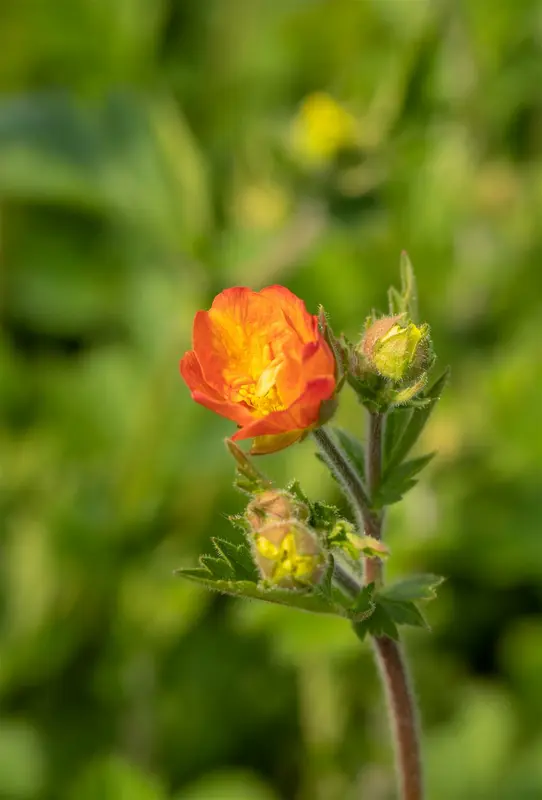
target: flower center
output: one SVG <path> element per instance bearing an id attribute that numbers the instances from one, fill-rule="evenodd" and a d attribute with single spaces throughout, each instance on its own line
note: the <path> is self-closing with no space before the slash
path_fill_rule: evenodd
<path id="1" fill-rule="evenodd" d="M 260 416 L 265 416 L 274 411 L 283 410 L 285 407 L 276 385 L 278 374 L 283 364 L 282 354 L 272 359 L 269 346 L 265 347 L 262 360 L 266 364 L 261 371 L 255 369 L 251 370 L 252 374 L 233 377 L 230 383 L 234 396 L 233 400 L 244 402 Z"/>

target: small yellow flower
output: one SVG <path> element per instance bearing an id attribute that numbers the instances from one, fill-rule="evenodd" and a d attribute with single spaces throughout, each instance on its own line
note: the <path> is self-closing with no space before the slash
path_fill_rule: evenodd
<path id="1" fill-rule="evenodd" d="M 315 166 L 326 164 L 334 158 L 340 150 L 356 144 L 358 140 L 357 123 L 355 117 L 326 92 L 315 92 L 305 98 L 293 123 L 292 132 L 292 141 L 293 149 L 303 161 Z"/>

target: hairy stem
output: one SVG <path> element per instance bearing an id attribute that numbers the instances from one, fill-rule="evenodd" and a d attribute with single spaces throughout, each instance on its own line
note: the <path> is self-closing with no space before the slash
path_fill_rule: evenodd
<path id="1" fill-rule="evenodd" d="M 313 433 L 322 457 L 341 485 L 351 505 L 354 512 L 358 529 L 361 534 L 364 530 L 368 535 L 375 536 L 375 531 L 377 527 L 377 521 L 370 508 L 370 502 L 363 484 L 358 474 L 351 464 L 343 450 L 324 427 L 316 429 Z"/>
<path id="2" fill-rule="evenodd" d="M 401 800 L 423 800 L 423 787 L 416 703 L 410 685 L 407 668 L 400 644 L 388 637 L 374 637 L 373 642 L 387 697 L 390 721 L 394 743 Z"/>
<path id="3" fill-rule="evenodd" d="M 402 800 L 423 800 L 422 770 L 415 697 L 411 691 L 407 668 L 400 644 L 385 635 L 373 638 L 374 645 L 386 692 L 396 756 L 396 765 Z M 382 473 L 382 439 L 385 420 L 383 414 L 370 414 L 368 435 L 366 472 L 370 495 L 372 499 L 379 486 Z M 374 582 L 377 588 L 383 581 L 382 562 L 376 558 L 366 558 L 364 564 L 364 578 L 366 584 Z M 375 538 L 382 539 L 383 512 L 375 516 Z"/>

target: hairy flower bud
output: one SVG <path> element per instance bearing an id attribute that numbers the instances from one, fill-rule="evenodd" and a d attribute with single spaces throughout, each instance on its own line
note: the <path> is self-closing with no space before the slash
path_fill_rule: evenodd
<path id="1" fill-rule="evenodd" d="M 325 558 L 315 534 L 303 524 L 294 520 L 271 523 L 264 526 L 254 535 L 253 554 L 262 578 L 276 585 L 287 588 L 295 588 L 302 584 L 313 584 L 320 581 L 325 571 Z"/>
<path id="2" fill-rule="evenodd" d="M 287 492 L 279 490 L 267 490 L 256 495 L 249 504 L 246 511 L 246 517 L 253 531 L 256 532 L 269 523 L 291 520 L 308 520 L 309 512 L 307 506 L 299 501 Z"/>
<path id="3" fill-rule="evenodd" d="M 427 325 L 416 326 L 413 322 L 404 322 L 404 314 L 391 317 L 386 317 L 375 321 L 367 328 L 360 347 L 362 353 L 372 367 L 382 376 L 399 383 L 405 379 L 411 380 L 420 377 L 426 367 L 430 350 L 428 334 L 429 330 Z"/>

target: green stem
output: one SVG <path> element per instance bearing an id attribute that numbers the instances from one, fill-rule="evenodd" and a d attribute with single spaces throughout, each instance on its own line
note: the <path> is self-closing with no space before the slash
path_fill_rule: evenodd
<path id="1" fill-rule="evenodd" d="M 396 766 L 402 800 L 423 800 L 422 768 L 415 698 L 411 690 L 407 667 L 403 655 L 401 645 L 387 636 L 373 637 L 374 645 L 388 701 L 388 707 L 396 755 Z M 385 419 L 382 414 L 369 414 L 366 473 L 370 494 L 373 498 L 380 483 L 382 472 L 382 442 Z M 383 580 L 382 562 L 375 558 L 365 558 L 364 578 L 366 584 L 374 582 L 377 587 Z M 375 538 L 382 539 L 383 511 L 375 516 Z"/>
<path id="2" fill-rule="evenodd" d="M 373 637 L 373 642 L 388 700 L 388 706 L 396 756 L 396 766 L 402 800 L 423 800 L 422 770 L 415 699 L 410 687 L 408 672 L 399 643 L 386 636 Z M 382 537 L 384 514 L 373 510 L 371 502 L 380 484 L 382 472 L 382 446 L 385 417 L 381 414 L 369 414 L 366 471 L 369 497 L 359 476 L 342 449 L 324 428 L 317 429 L 313 434 L 324 460 L 341 485 L 352 506 L 359 528 L 380 541 Z M 364 562 L 364 584 L 373 583 L 378 587 L 383 581 L 382 561 L 377 558 L 366 558 Z M 361 589 L 359 581 L 337 562 L 335 568 L 335 578 L 345 591 L 355 597 Z"/>
<path id="3" fill-rule="evenodd" d="M 321 427 L 315 430 L 313 434 L 319 448 L 322 457 L 333 474 L 338 480 L 351 504 L 359 531 L 375 537 L 376 519 L 370 508 L 370 502 L 363 484 L 357 472 L 353 467 L 344 451 L 325 428 Z"/>

